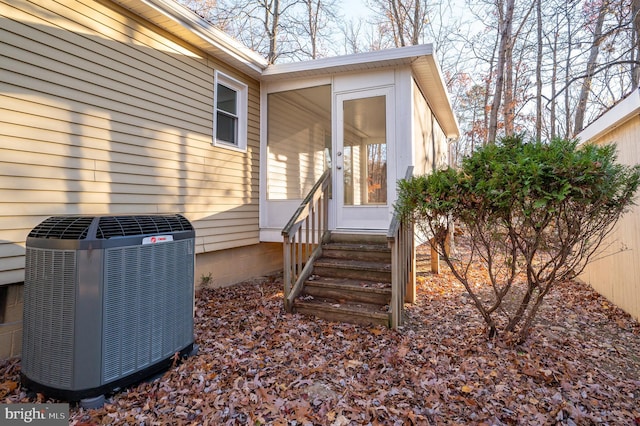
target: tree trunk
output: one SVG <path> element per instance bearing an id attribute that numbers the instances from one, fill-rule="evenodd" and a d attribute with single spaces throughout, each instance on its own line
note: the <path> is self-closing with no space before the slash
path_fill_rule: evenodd
<path id="1" fill-rule="evenodd" d="M 314 14 L 314 5 L 313 0 L 306 0 L 306 3 L 308 15 L 308 25 L 310 38 L 311 50 L 311 58 L 316 60 L 317 54 L 318 19 L 321 7 L 321 0 L 318 0 L 317 7 Z"/>
<path id="2" fill-rule="evenodd" d="M 591 85 L 597 62 L 597 58 L 599 53 L 599 48 L 603 39 L 602 32 L 604 21 L 608 8 L 608 2 L 604 1 L 599 10 L 595 28 L 594 31 L 594 35 L 586 68 L 585 77 L 582 84 L 578 102 L 576 109 L 576 113 L 574 125 L 574 133 L 577 134 L 584 128 L 584 121 L 587 103 L 591 89 Z"/>
<path id="3" fill-rule="evenodd" d="M 397 5 L 396 0 L 390 0 L 389 2 L 391 7 L 390 7 L 392 15 L 392 21 L 393 19 L 392 26 L 394 23 L 397 32 L 396 45 L 398 47 L 404 47 L 405 45 L 403 26 L 402 27 L 403 20 L 399 13 Z"/>
<path id="4" fill-rule="evenodd" d="M 269 50 L 267 59 L 269 64 L 274 64 L 278 56 L 277 47 L 277 39 L 279 23 L 280 12 L 279 11 L 279 0 L 273 0 L 272 7 L 273 8 L 265 7 L 265 28 L 269 36 Z M 271 19 L 268 18 L 271 14 Z"/>
<path id="5" fill-rule="evenodd" d="M 564 85 L 565 89 L 564 98 L 565 129 L 564 138 L 569 138 L 572 133 L 571 128 L 571 119 L 570 96 L 570 88 L 571 78 L 570 74 L 571 68 L 571 59 L 573 38 L 571 30 L 571 14 L 568 7 L 565 11 L 566 15 L 565 17 L 567 21 L 567 44 L 565 64 L 565 77 Z"/>
<path id="6" fill-rule="evenodd" d="M 536 7 L 537 29 L 537 45 L 536 68 L 536 109 L 535 132 L 535 139 L 539 141 L 541 140 L 542 122 L 542 73 L 543 45 L 542 22 L 542 8 L 541 6 L 542 0 L 536 0 Z"/>
<path id="7" fill-rule="evenodd" d="M 631 8 L 633 17 L 633 27 L 634 29 L 632 39 L 635 43 L 635 54 L 632 54 L 632 58 L 636 61 L 632 67 L 632 90 L 638 89 L 640 82 L 640 64 L 637 62 L 640 61 L 640 0 L 632 0 Z"/>
<path id="8" fill-rule="evenodd" d="M 422 16 L 421 9 L 421 0 L 416 0 L 415 3 L 414 13 L 412 25 L 411 44 L 415 45 L 419 44 L 419 38 L 424 20 Z"/>
<path id="9" fill-rule="evenodd" d="M 505 68 L 504 72 L 505 76 L 504 81 L 504 96 L 503 115 L 505 136 L 510 136 L 514 134 L 515 104 L 514 96 L 513 67 L 513 43 L 510 39 L 508 43 L 508 47 L 505 53 Z"/>
<path id="10" fill-rule="evenodd" d="M 551 96 L 550 115 L 549 119 L 550 131 L 550 138 L 553 139 L 557 136 L 556 114 L 557 78 L 558 68 L 557 64 L 558 50 L 558 42 L 559 32 L 556 26 L 555 35 L 553 43 L 553 50 L 552 55 L 553 59 L 552 63 L 551 90 Z"/>
<path id="11" fill-rule="evenodd" d="M 488 133 L 488 139 L 489 143 L 494 142 L 496 138 L 498 125 L 498 115 L 502 101 L 505 76 L 505 64 L 507 60 L 507 54 L 510 51 L 513 15 L 515 3 L 515 0 L 506 0 L 506 9 L 502 11 L 503 5 L 502 1 L 498 3 L 499 13 L 501 17 L 499 21 L 500 39 L 500 45 L 498 55 L 498 61 L 496 69 L 496 80 L 494 93 L 490 115 Z"/>
<path id="12" fill-rule="evenodd" d="M 492 77 L 493 73 L 491 71 L 485 81 L 484 99 L 483 106 L 483 114 L 484 134 L 483 147 L 489 143 L 489 135 L 488 130 L 489 128 L 490 116 L 489 99 L 491 91 Z M 495 61 L 495 56 L 498 44 L 498 37 L 496 37 L 491 56 L 489 63 L 489 70 L 493 70 Z"/>

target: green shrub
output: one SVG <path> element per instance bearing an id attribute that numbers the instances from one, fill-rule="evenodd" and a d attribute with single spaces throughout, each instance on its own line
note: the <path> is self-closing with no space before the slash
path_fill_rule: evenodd
<path id="1" fill-rule="evenodd" d="M 459 171 L 450 168 L 399 182 L 399 195 L 396 209 L 402 217 L 413 219 L 420 230 L 433 237 L 436 248 L 456 277 L 464 285 L 487 324 L 490 338 L 502 333 L 521 341 L 526 339 L 529 328 L 544 297 L 556 283 L 573 278 L 581 272 L 617 221 L 634 203 L 634 196 L 640 181 L 640 166 L 631 167 L 617 164 L 615 146 L 580 145 L 574 140 L 556 139 L 548 143 L 532 141 L 527 143 L 520 134 L 486 146 L 464 160 Z M 449 255 L 444 249 L 445 239 L 454 223 L 464 229 L 471 241 L 469 256 L 454 252 Z M 477 294 L 469 274 L 471 263 L 479 260 L 487 272 L 490 296 Z"/>

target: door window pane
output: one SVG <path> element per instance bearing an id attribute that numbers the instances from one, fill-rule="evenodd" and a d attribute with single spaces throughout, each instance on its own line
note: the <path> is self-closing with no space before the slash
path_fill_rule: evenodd
<path id="1" fill-rule="evenodd" d="M 343 135 L 344 175 L 343 179 L 344 197 L 344 206 L 387 204 L 387 157 L 386 134 L 386 106 L 385 95 L 376 97 L 348 100 L 343 103 L 344 124 Z"/>

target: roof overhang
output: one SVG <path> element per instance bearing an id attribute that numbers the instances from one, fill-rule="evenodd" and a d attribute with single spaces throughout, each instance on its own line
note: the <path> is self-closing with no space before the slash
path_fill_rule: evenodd
<path id="1" fill-rule="evenodd" d="M 634 91 L 581 131 L 576 137 L 582 142 L 585 142 L 597 139 L 613 129 L 620 126 L 635 116 L 640 115 L 640 89 Z"/>
<path id="2" fill-rule="evenodd" d="M 342 73 L 359 72 L 405 66 L 410 66 L 417 84 L 424 95 L 448 138 L 457 138 L 459 134 L 459 127 L 453 111 L 440 69 L 435 59 L 432 44 L 427 44 L 312 60 L 301 62 L 271 65 L 261 56 L 217 28 L 185 7 L 172 0 L 111 0 L 116 3 L 155 25 L 171 33 L 255 79 L 268 82 L 286 79 L 327 76 Z"/>
<path id="3" fill-rule="evenodd" d="M 264 70 L 261 81 L 271 82 L 303 78 L 314 78 L 339 74 L 378 70 L 397 67 L 410 66 L 417 84 L 424 95 L 448 138 L 457 138 L 459 134 L 459 128 L 457 120 L 451 108 L 451 104 L 441 72 L 434 55 L 432 44 L 419 45 L 341 56 L 325 58 L 301 62 L 270 65 Z"/>
<path id="4" fill-rule="evenodd" d="M 259 79 L 267 64 L 267 60 L 242 44 L 183 6 L 172 0 L 111 0 L 157 26 L 175 35 L 214 57 L 218 58 L 222 61 L 245 73 L 252 78 Z"/>

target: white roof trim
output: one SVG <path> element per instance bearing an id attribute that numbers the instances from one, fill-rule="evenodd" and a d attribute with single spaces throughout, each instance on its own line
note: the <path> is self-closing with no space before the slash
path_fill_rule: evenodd
<path id="1" fill-rule="evenodd" d="M 193 43 L 198 47 L 232 65 L 254 78 L 259 78 L 268 63 L 263 57 L 222 31 L 216 28 L 193 12 L 173 0 L 111 0 L 164 29 L 181 37 L 185 35 L 176 33 L 180 27 L 192 36 L 190 41 L 187 37 L 185 40 L 193 42 L 194 34 L 200 42 Z M 170 22 L 178 24 L 178 28 L 167 23 L 167 17 Z"/>
<path id="2" fill-rule="evenodd" d="M 402 64 L 409 64 L 419 57 L 433 54 L 433 48 L 431 44 L 425 44 L 412 46 L 361 53 L 331 57 L 299 62 L 278 64 L 270 65 L 263 73 L 263 80 L 267 81 L 276 80 L 285 74 L 287 78 L 309 75 L 329 74 L 333 72 L 340 71 L 370 70 L 370 69 L 387 67 Z"/>
<path id="3" fill-rule="evenodd" d="M 607 112 L 590 124 L 576 136 L 582 142 L 586 142 L 590 140 L 594 140 L 600 137 L 605 133 L 623 124 L 634 116 L 640 114 L 640 89 L 633 92 L 627 97 L 611 108 Z"/>

